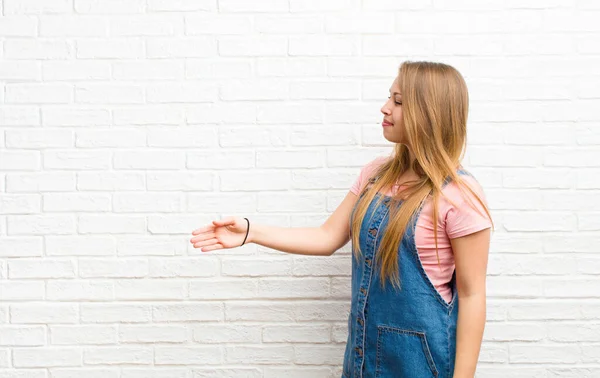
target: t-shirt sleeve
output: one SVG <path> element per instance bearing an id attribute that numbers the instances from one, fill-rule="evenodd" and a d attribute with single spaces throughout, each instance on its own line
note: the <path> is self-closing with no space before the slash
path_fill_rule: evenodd
<path id="1" fill-rule="evenodd" d="M 365 168 L 363 167 L 360 172 L 358 176 L 355 180 L 353 184 L 350 188 L 350 191 L 356 195 L 360 195 L 359 194 L 362 188 L 363 183 L 365 179 Z"/>
<path id="2" fill-rule="evenodd" d="M 361 191 L 364 187 L 372 174 L 379 164 L 381 164 L 385 161 L 385 157 L 378 157 L 361 168 L 360 172 L 358 176 L 355 180 L 353 184 L 350 188 L 350 191 L 356 195 L 359 195 Z"/>
<path id="3" fill-rule="evenodd" d="M 464 195 L 455 183 L 451 183 L 447 186 L 452 186 L 449 191 L 443 193 L 450 198 L 456 205 L 450 205 L 446 214 L 446 220 L 445 225 L 448 238 L 452 239 L 468 235 L 491 227 L 492 223 L 484 209 L 475 196 L 466 189 Z M 481 186 L 472 178 L 468 177 L 464 179 L 469 185 L 479 196 L 487 207 L 487 200 Z"/>

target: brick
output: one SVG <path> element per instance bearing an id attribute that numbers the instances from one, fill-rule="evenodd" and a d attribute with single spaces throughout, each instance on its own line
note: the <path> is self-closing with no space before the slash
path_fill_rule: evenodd
<path id="1" fill-rule="evenodd" d="M 75 278 L 75 269 L 73 261 L 67 260 L 39 259 L 20 259 L 18 260 L 9 261 L 8 268 L 9 274 L 9 278 L 14 279 L 21 279 L 36 278 L 38 279 L 49 278 L 53 279 L 58 278 Z"/>
<path id="2" fill-rule="evenodd" d="M 183 208 L 183 196 L 177 193 L 150 193 L 144 194 L 136 193 L 134 194 L 124 193 L 113 194 L 112 203 L 112 210 L 116 213 L 132 213 L 177 212 Z"/>
<path id="3" fill-rule="evenodd" d="M 35 214 L 40 212 L 40 203 L 41 198 L 39 195 L 31 194 L 18 194 L 16 195 L 4 195 L 0 200 L 0 213 L 7 214 Z"/>
<path id="4" fill-rule="evenodd" d="M 117 252 L 119 256 L 171 256 L 184 254 L 186 246 L 183 244 L 184 240 L 176 237 L 166 237 L 154 235 L 150 236 L 129 236 L 125 235 L 122 237 L 118 237 Z M 156 229 L 157 225 L 151 220 L 149 223 L 149 229 L 157 231 Z"/>
<path id="5" fill-rule="evenodd" d="M 83 326 L 51 326 L 49 330 L 50 340 L 50 344 L 61 345 L 71 345 L 75 346 L 84 345 L 92 345 L 113 344 L 117 342 L 117 326 L 107 326 L 85 325 Z"/>
<path id="6" fill-rule="evenodd" d="M 150 369 L 132 368 L 124 367 L 121 372 L 120 378 L 188 378 L 187 372 L 189 371 L 187 369 L 173 368 L 160 368 L 154 367 Z"/>
<path id="7" fill-rule="evenodd" d="M 261 346 L 228 346 L 226 349 L 226 358 L 227 362 L 232 363 L 261 364 L 276 364 L 291 363 L 293 359 L 293 351 L 292 346 Z"/>
<path id="8" fill-rule="evenodd" d="M 149 270 L 148 263 L 145 259 L 96 259 L 82 259 L 80 258 L 78 262 L 78 273 L 80 277 L 85 278 L 132 278 L 143 277 L 147 275 Z"/>
<path id="9" fill-rule="evenodd" d="M 6 132 L 6 146 L 10 148 L 35 149 L 50 148 L 66 148 L 74 146 L 74 138 L 73 134 L 70 130 L 58 129 L 54 130 L 44 129 L 30 129 L 26 130 L 10 130 Z"/>
<path id="10" fill-rule="evenodd" d="M 183 30 L 183 17 L 176 15 L 171 16 L 162 14 L 152 15 L 147 14 L 142 16 L 134 15 L 119 16 L 111 17 L 109 21 L 110 35 L 117 37 L 124 37 L 147 36 L 151 37 L 158 36 L 166 36 L 182 34 Z"/>
<path id="11" fill-rule="evenodd" d="M 63 107 L 58 108 L 46 108 L 42 109 L 42 124 L 45 126 L 59 126 L 63 127 L 70 126 L 78 127 L 87 126 L 100 126 L 110 124 L 110 115 L 108 109 L 88 109 L 79 107 L 75 108 Z"/>
<path id="12" fill-rule="evenodd" d="M 50 370 L 52 375 L 50 376 L 53 378 L 78 378 L 85 375 L 88 378 L 119 378 L 119 371 L 114 369 L 110 369 L 104 368 L 100 369 L 88 368 L 54 368 Z"/>
<path id="13" fill-rule="evenodd" d="M 12 324 L 72 324 L 78 322 L 78 305 L 74 304 L 54 304 L 47 303 L 43 304 L 10 304 L 10 320 Z"/>
<path id="14" fill-rule="evenodd" d="M 33 257 L 42 256 L 44 247 L 43 244 L 43 239 L 40 237 L 3 237 L 0 241 L 0 257 Z"/>
<path id="15" fill-rule="evenodd" d="M 221 348 L 207 347 L 203 346 L 185 347 L 174 346 L 172 347 L 159 346 L 155 348 L 154 364 L 159 365 L 186 365 L 190 364 L 197 365 L 217 365 L 223 361 L 223 358 Z"/>
<path id="16" fill-rule="evenodd" d="M 203 368 L 193 368 L 192 371 L 194 378 L 230 378 L 234 377 L 239 378 L 245 377 L 246 378 L 259 378 L 263 376 L 261 370 L 257 368 L 213 368 L 209 369 Z"/>
<path id="17" fill-rule="evenodd" d="M 139 81 L 170 80 L 176 80 L 183 77 L 184 69 L 183 61 L 162 59 L 160 60 L 149 60 L 117 62 L 113 64 L 113 77 L 118 80 Z"/>
<path id="18" fill-rule="evenodd" d="M 210 13 L 211 14 L 189 15 L 185 15 L 185 31 L 186 35 L 243 35 L 251 32 L 252 28 L 252 21 L 251 17 L 244 15 L 237 16 L 237 15 L 220 14 Z M 159 0 L 150 0 L 154 2 Z"/>
<path id="19" fill-rule="evenodd" d="M 124 325 L 119 328 L 118 338 L 121 343 L 185 343 L 188 339 L 188 333 L 186 327 L 182 326 L 126 326 Z"/>
<path id="20" fill-rule="evenodd" d="M 78 232 L 86 234 L 101 233 L 127 233 L 131 234 L 142 233 L 146 230 L 146 220 L 143 216 L 115 215 L 81 215 L 78 220 Z"/>
<path id="21" fill-rule="evenodd" d="M 85 104 L 140 104 L 144 102 L 144 91 L 142 87 L 137 85 L 109 84 L 82 84 L 75 87 L 75 102 Z"/>
<path id="22" fill-rule="evenodd" d="M 117 151 L 114 155 L 113 160 L 114 168 L 119 169 L 175 169 L 184 167 L 185 161 L 185 155 L 181 152 L 165 154 L 165 153 L 157 151 Z"/>
<path id="23" fill-rule="evenodd" d="M 187 128 L 151 129 L 148 133 L 148 145 L 151 147 L 187 147 L 210 148 L 214 148 L 218 146 L 217 132 L 216 128 L 210 127 L 185 127 Z"/>
<path id="24" fill-rule="evenodd" d="M 44 151 L 44 168 L 52 170 L 52 169 L 69 170 L 107 170 L 111 165 L 110 159 L 111 155 L 108 151 L 88 151 L 66 150 L 52 150 L 48 151 Z"/>
<path id="25" fill-rule="evenodd" d="M 326 159 L 323 151 L 308 150 L 294 151 L 283 151 L 263 150 L 261 151 L 257 151 L 256 162 L 258 168 L 319 168 L 323 166 Z"/>
<path id="26" fill-rule="evenodd" d="M 26 39 L 9 39 L 4 42 L 4 58 L 9 59 L 21 60 L 38 59 L 64 60 L 73 57 L 74 53 L 73 49 L 66 41 L 56 40 Z M 38 89 L 32 89 L 27 93 L 21 92 L 21 98 L 29 98 L 28 95 L 34 95 L 36 91 L 41 89 L 38 84 Z M 51 87 L 46 87 L 43 93 L 48 101 L 53 98 L 51 96 Z M 62 101 L 67 95 L 63 88 Z M 40 93 L 36 99 L 43 98 Z"/>
<path id="27" fill-rule="evenodd" d="M 8 326 L 6 327 L 2 326 L 0 333 L 0 346 L 42 346 L 46 344 L 46 329 L 42 326 Z"/>
<path id="28" fill-rule="evenodd" d="M 181 300 L 185 298 L 188 290 L 186 283 L 182 281 L 172 280 L 120 280 L 115 282 L 115 291 L 117 300 Z"/>
<path id="29" fill-rule="evenodd" d="M 5 126 L 35 126 L 40 125 L 41 120 L 40 117 L 40 111 L 38 107 L 34 106 L 21 106 L 23 105 L 16 106 L 4 105 L 0 111 L 0 125 Z M 11 69 L 12 68 L 21 67 L 28 68 L 28 62 L 19 62 L 14 64 L 10 63 L 3 63 L 5 68 Z M 14 72 L 11 72 L 11 77 L 13 76 Z M 23 63 L 23 65 L 19 64 Z"/>
<path id="30" fill-rule="evenodd" d="M 217 11 L 217 3 L 211 0 L 147 0 L 147 10 L 150 11 L 162 12 L 175 11 Z"/>
<path id="31" fill-rule="evenodd" d="M 219 39 L 218 48 L 218 53 L 220 56 L 235 57 L 284 56 L 288 53 L 288 41 L 286 38 L 279 36 L 262 36 L 258 38 L 252 37 L 225 36 Z"/>
<path id="32" fill-rule="evenodd" d="M 203 256 L 202 258 L 151 258 L 149 261 L 149 276 L 161 278 L 188 277 L 192 278 L 197 277 L 213 277 L 217 275 L 219 270 L 219 264 L 217 260 L 213 258 Z"/>
<path id="33" fill-rule="evenodd" d="M 72 234 L 75 232 L 75 220 L 73 215 L 17 215 L 8 217 L 8 231 L 9 235 L 48 235 L 55 234 L 59 235 Z"/>
<path id="34" fill-rule="evenodd" d="M 309 35 L 307 36 L 296 36 L 290 37 L 289 44 L 289 54 L 292 56 L 316 57 L 323 56 L 331 57 L 350 56 L 358 55 L 360 43 L 360 39 L 355 36 L 337 35 Z M 366 46 L 364 50 L 368 51 Z"/>
<path id="35" fill-rule="evenodd" d="M 251 258 L 229 257 L 222 257 L 222 275 L 228 276 L 243 277 L 283 276 L 290 276 L 292 271 L 292 259 L 287 257 L 281 258 Z"/>
<path id="36" fill-rule="evenodd" d="M 239 188 L 243 187 L 245 191 L 261 191 L 284 190 L 290 188 L 290 175 L 286 171 L 278 170 L 269 170 L 265 171 L 257 171 L 247 172 L 243 171 L 239 172 L 220 172 L 220 189 L 224 192 L 232 192 L 239 191 Z"/>
<path id="37" fill-rule="evenodd" d="M 136 106 L 132 108 L 128 108 L 116 109 L 113 111 L 114 115 L 114 123 L 117 125 L 125 125 L 129 126 L 134 125 L 177 125 L 182 123 L 184 119 L 184 112 L 181 108 L 171 104 L 158 105 L 154 104 L 152 105 Z"/>
<path id="38" fill-rule="evenodd" d="M 241 0 L 221 0 L 219 3 L 219 10 L 222 12 L 257 12 L 261 13 L 266 12 L 286 12 L 289 10 L 288 1 L 278 0 L 267 0 L 260 3 L 255 6 L 251 6 L 247 3 Z"/>
<path id="39" fill-rule="evenodd" d="M 47 297 L 48 300 L 61 301 L 102 301 L 113 300 L 115 297 L 114 291 L 115 291 L 113 283 L 108 281 L 76 281 L 68 280 L 60 281 L 56 280 L 47 283 L 46 287 Z"/>
<path id="40" fill-rule="evenodd" d="M 344 356 L 345 345 L 341 344 L 340 345 L 322 346 L 323 345 L 311 346 L 306 346 L 298 345 L 294 347 L 294 362 L 298 364 L 325 364 L 334 365 L 343 360 Z"/>
<path id="41" fill-rule="evenodd" d="M 46 254 L 49 256 L 105 256 L 116 255 L 116 242 L 114 238 L 110 236 L 49 236 L 45 238 L 46 245 Z"/>
<path id="42" fill-rule="evenodd" d="M 149 347 L 139 347 L 119 346 L 117 347 L 94 347 L 86 348 L 83 352 L 83 360 L 85 364 L 94 365 L 128 364 L 139 365 L 146 365 L 152 363 L 153 357 L 153 350 Z"/>
<path id="43" fill-rule="evenodd" d="M 265 326 L 262 331 L 262 338 L 264 342 L 281 343 L 326 343 L 330 341 L 331 326 L 325 324 L 321 325 L 315 324 L 309 325 L 281 325 Z"/>
<path id="44" fill-rule="evenodd" d="M 215 184 L 215 178 L 214 174 L 207 172 L 170 172 L 146 172 L 147 189 L 150 191 L 191 191 L 196 192 L 213 191 Z"/>
<path id="45" fill-rule="evenodd" d="M 134 38 L 113 40 L 91 39 L 86 39 L 78 40 L 75 42 L 76 52 L 76 57 L 79 59 L 136 59 L 143 57 L 143 41 Z"/>
<path id="46" fill-rule="evenodd" d="M 84 191 L 125 191 L 144 190 L 146 183 L 145 175 L 141 172 L 125 172 L 103 171 L 97 172 L 77 172 L 77 189 Z M 87 134 L 92 142 L 94 133 Z"/>
<path id="47" fill-rule="evenodd" d="M 232 280 L 212 280 L 194 281 L 190 282 L 189 291 L 190 299 L 203 300 L 244 299 L 251 299 L 259 296 L 258 284 L 257 280 L 238 279 Z"/>
<path id="48" fill-rule="evenodd" d="M 198 325 L 193 327 L 193 337 L 194 341 L 203 344 L 209 344 L 213 343 L 217 344 L 224 343 L 260 343 L 261 339 L 261 329 L 253 325 L 221 325 L 207 324 L 205 325 Z"/>
<path id="49" fill-rule="evenodd" d="M 5 14 L 41 14 L 64 13 L 70 13 L 72 10 L 71 6 L 72 2 L 71 0 L 51 0 L 47 1 L 31 0 L 6 0 L 4 4 L 4 10 Z"/>
<path id="50" fill-rule="evenodd" d="M 42 74 L 42 70 L 40 62 L 30 61 L 4 61 L 0 63 L 0 77 L 4 82 L 19 81 L 37 81 L 41 80 Z"/>
<path id="51" fill-rule="evenodd" d="M 0 283 L 0 299 L 4 301 L 39 301 L 43 300 L 45 296 L 44 289 L 44 282 L 42 280 L 30 282 L 22 281 L 8 281 Z"/>
<path id="52" fill-rule="evenodd" d="M 153 39 L 147 43 L 147 49 L 146 53 L 149 58 L 202 58 L 213 57 L 217 55 L 217 43 L 213 38 L 207 37 L 180 37 L 176 38 Z"/>
<path id="53" fill-rule="evenodd" d="M 509 361 L 512 363 L 574 363 L 580 361 L 580 347 L 576 345 L 528 345 L 516 344 L 510 346 L 510 356 Z"/>
<path id="54" fill-rule="evenodd" d="M 43 210 L 46 212 L 100 212 L 109 211 L 111 207 L 111 197 L 107 194 L 78 194 L 71 193 L 67 194 L 57 193 L 43 194 Z"/>
<path id="55" fill-rule="evenodd" d="M 100 17 L 91 17 L 79 15 L 72 15 L 62 16 L 42 16 L 40 19 L 40 37 L 75 37 L 79 38 L 92 37 L 106 37 L 108 33 L 108 24 L 107 20 Z"/>
<path id="56" fill-rule="evenodd" d="M 142 13 L 145 9 L 145 1 L 141 0 L 132 0 L 124 4 L 117 0 L 73 0 L 75 9 L 78 13 L 89 14 L 119 14 Z"/>
<path id="57" fill-rule="evenodd" d="M 191 303 L 180 303 L 156 305 L 152 307 L 152 322 L 171 322 L 194 321 L 198 322 L 221 321 L 223 320 L 224 309 L 222 304 L 217 302 L 201 302 Z"/>
<path id="58" fill-rule="evenodd" d="M 150 305 L 146 304 L 82 304 L 80 309 L 81 313 L 81 323 L 148 323 L 152 318 L 152 309 Z"/>
<path id="59" fill-rule="evenodd" d="M 287 301 L 270 302 L 256 301 L 243 301 L 228 303 L 226 307 L 226 319 L 229 321 L 240 321 L 245 320 L 250 321 L 257 318 L 272 322 L 307 321 L 313 321 L 336 320 L 347 319 L 348 313 L 347 309 L 349 305 L 346 300 L 341 302 L 329 301 L 324 302 L 320 301 L 302 300 L 297 300 L 293 302 Z"/>
<path id="60" fill-rule="evenodd" d="M 39 170 L 40 166 L 40 156 L 39 152 L 35 151 L 0 151 L 0 170 L 17 170 L 21 171 L 25 170 L 28 171 Z"/>
<path id="61" fill-rule="evenodd" d="M 81 365 L 82 359 L 82 352 L 74 348 L 18 348 L 13 351 L 13 363 L 16 368 L 27 368 L 60 367 L 77 366 Z"/>

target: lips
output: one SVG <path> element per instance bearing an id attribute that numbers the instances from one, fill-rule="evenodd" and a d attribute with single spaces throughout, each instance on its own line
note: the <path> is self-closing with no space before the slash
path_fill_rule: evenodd
<path id="1" fill-rule="evenodd" d="M 386 121 L 383 121 L 382 124 L 383 127 L 388 127 L 393 126 L 393 124 Z"/>

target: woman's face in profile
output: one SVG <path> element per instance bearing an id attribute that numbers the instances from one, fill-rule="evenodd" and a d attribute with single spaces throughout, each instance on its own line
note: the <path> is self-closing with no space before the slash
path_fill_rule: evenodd
<path id="1" fill-rule="evenodd" d="M 389 97 L 382 107 L 381 110 L 383 117 L 382 124 L 384 137 L 389 141 L 395 143 L 405 143 L 404 136 L 402 116 L 402 97 L 397 77 L 392 84 Z"/>

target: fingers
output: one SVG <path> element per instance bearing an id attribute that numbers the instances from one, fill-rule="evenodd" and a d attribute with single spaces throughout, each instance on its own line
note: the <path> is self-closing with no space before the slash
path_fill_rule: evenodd
<path id="1" fill-rule="evenodd" d="M 201 249 L 202 252 L 207 252 L 215 250 L 219 250 L 225 248 L 220 244 L 217 244 L 207 247 Z"/>
<path id="2" fill-rule="evenodd" d="M 199 235 L 206 232 L 211 231 L 213 231 L 216 227 L 220 227 L 224 226 L 233 225 L 235 224 L 235 218 L 233 217 L 228 217 L 226 218 L 212 221 L 212 224 L 196 229 L 192 231 L 192 235 Z"/>
<path id="3" fill-rule="evenodd" d="M 207 232 L 202 234 L 201 234 L 190 239 L 190 242 L 193 244 L 204 241 L 210 239 L 212 239 L 216 237 L 216 234 L 213 232 Z"/>
<path id="4" fill-rule="evenodd" d="M 235 224 L 235 219 L 232 217 L 228 217 L 220 220 L 216 220 L 212 222 L 215 226 L 224 226 L 231 225 Z"/>
<path id="5" fill-rule="evenodd" d="M 235 217 L 228 217 L 221 220 L 212 221 L 212 224 L 196 229 L 192 231 L 193 238 L 190 239 L 190 241 L 193 245 L 194 248 L 202 248 L 201 250 L 204 252 L 225 248 L 217 241 L 215 231 L 217 227 L 222 227 L 235 224 Z"/>
<path id="6" fill-rule="evenodd" d="M 215 238 L 210 238 L 212 239 L 197 241 L 198 242 L 193 242 L 193 246 L 194 248 L 198 248 L 206 246 L 208 246 L 219 243 L 217 239 Z"/>

